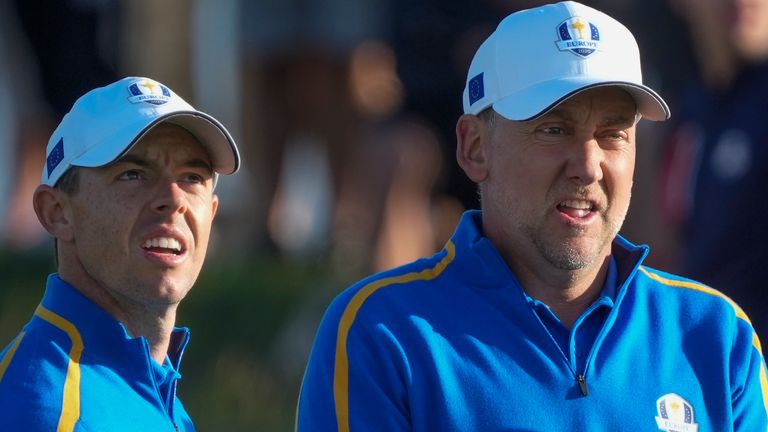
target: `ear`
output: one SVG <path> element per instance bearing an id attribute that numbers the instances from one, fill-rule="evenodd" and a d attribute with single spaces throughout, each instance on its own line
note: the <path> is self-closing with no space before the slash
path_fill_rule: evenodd
<path id="1" fill-rule="evenodd" d="M 472 181 L 478 184 L 486 180 L 488 173 L 488 160 L 487 155 L 490 138 L 490 132 L 484 122 L 478 116 L 465 114 L 458 119 L 456 127 L 457 146 L 456 155 L 458 164 Z"/>
<path id="2" fill-rule="evenodd" d="M 68 211 L 68 195 L 62 191 L 46 185 L 40 185 L 35 190 L 33 196 L 33 207 L 39 221 L 46 230 L 60 241 L 71 241 L 74 237 L 71 215 Z"/>
<path id="3" fill-rule="evenodd" d="M 212 210 L 212 220 L 214 219 L 217 213 L 218 208 L 219 204 L 219 199 L 218 195 L 214 194 L 212 197 L 212 204 L 211 202 Z"/>

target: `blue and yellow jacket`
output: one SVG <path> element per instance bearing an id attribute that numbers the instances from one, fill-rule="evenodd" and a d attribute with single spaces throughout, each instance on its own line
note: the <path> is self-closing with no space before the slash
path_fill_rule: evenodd
<path id="1" fill-rule="evenodd" d="M 162 367 L 151 358 L 148 343 L 143 337 L 131 338 L 121 324 L 54 274 L 49 276 L 45 294 L 33 317 L 23 330 L 0 355 L 0 430 L 5 432 L 168 431 L 194 431 L 193 424 L 176 395 L 179 363 L 189 337 L 188 329 L 176 329 L 172 335 L 168 358 Z"/>
<path id="2" fill-rule="evenodd" d="M 436 255 L 365 279 L 340 294 L 330 306 L 321 322 L 302 385 L 297 416 L 298 431 L 638 431 L 765 431 L 768 426 L 768 382 L 759 342 L 747 317 L 737 305 L 717 291 L 692 281 L 641 265 L 649 250 L 617 237 L 613 245 L 615 293 L 602 296 L 567 330 L 545 306 L 527 296 L 498 252 L 480 230 L 480 212 L 467 211 L 448 245 Z"/>

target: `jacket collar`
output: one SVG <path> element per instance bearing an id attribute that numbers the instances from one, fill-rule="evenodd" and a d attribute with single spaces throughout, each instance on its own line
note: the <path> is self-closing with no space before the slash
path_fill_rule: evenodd
<path id="1" fill-rule="evenodd" d="M 142 337 L 130 337 L 124 325 L 86 297 L 71 285 L 61 279 L 57 273 L 49 275 L 45 293 L 41 302 L 42 306 L 73 324 L 82 338 L 84 347 L 84 356 L 102 360 L 108 359 L 110 364 L 119 364 L 124 371 L 143 376 L 151 372 L 151 358 L 147 341 Z M 183 352 L 189 340 L 189 330 L 185 328 L 174 328 L 171 338 L 168 355 L 174 369 L 178 370 Z"/>

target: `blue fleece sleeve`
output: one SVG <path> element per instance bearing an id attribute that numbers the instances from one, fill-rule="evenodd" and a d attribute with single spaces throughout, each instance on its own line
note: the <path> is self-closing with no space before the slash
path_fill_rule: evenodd
<path id="1" fill-rule="evenodd" d="M 408 373 L 405 358 L 394 336 L 388 330 L 386 325 L 366 308 L 361 308 L 362 303 L 350 293 L 343 293 L 329 308 L 321 323 L 313 348 L 302 385 L 297 416 L 297 431 L 403 431 L 410 430 L 407 396 Z"/>
<path id="2" fill-rule="evenodd" d="M 66 368 L 66 356 L 51 344 L 43 344 L 29 337 L 25 338 L 22 332 L 0 355 L 0 426 L 0 430 L 11 432 L 53 432 L 57 430 L 60 415 L 63 390 L 63 384 Z"/>
<path id="3" fill-rule="evenodd" d="M 766 374 L 766 364 L 762 354 L 760 341 L 750 325 L 746 321 L 739 322 L 737 337 L 734 344 L 734 350 L 731 357 L 732 405 L 734 424 L 734 431 L 768 431 L 768 378 Z"/>

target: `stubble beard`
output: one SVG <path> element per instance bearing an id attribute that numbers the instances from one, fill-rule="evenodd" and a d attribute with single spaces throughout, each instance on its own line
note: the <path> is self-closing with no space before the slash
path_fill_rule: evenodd
<path id="1" fill-rule="evenodd" d="M 609 220 L 604 214 L 599 216 L 603 219 L 603 229 L 595 246 L 587 250 L 582 247 L 577 247 L 570 242 L 557 242 L 547 235 L 547 229 L 544 222 L 534 225 L 523 223 L 518 227 L 531 241 L 543 258 L 554 267 L 560 270 L 575 271 L 587 268 L 593 265 L 607 245 L 611 243 L 618 233 L 623 222 L 625 215 L 614 221 Z M 587 235 L 587 230 L 583 228 L 571 228 L 571 238 L 576 238 Z"/>

